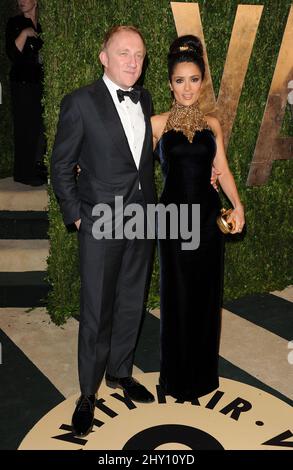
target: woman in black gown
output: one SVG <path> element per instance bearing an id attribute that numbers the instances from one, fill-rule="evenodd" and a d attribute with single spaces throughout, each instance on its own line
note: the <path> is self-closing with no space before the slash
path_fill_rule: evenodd
<path id="1" fill-rule="evenodd" d="M 46 170 L 43 164 L 43 159 L 46 144 L 44 134 L 44 129 L 42 117 L 43 69 L 40 53 L 43 42 L 40 37 L 41 27 L 37 19 L 37 0 L 18 0 L 18 6 L 21 14 L 8 19 L 6 30 L 6 52 L 12 63 L 10 74 L 11 97 L 14 128 L 14 162 L 13 177 L 16 182 L 34 186 L 40 186 L 46 182 Z"/>
<path id="2" fill-rule="evenodd" d="M 218 173 L 218 181 L 234 208 L 229 220 L 234 222 L 233 233 L 241 232 L 244 224 L 244 212 L 233 177 L 229 169 L 224 150 L 223 139 L 220 124 L 216 118 L 202 114 L 198 105 L 198 99 L 205 71 L 201 41 L 197 37 L 189 35 L 176 39 L 170 48 L 168 63 L 170 86 L 174 96 L 174 102 L 171 111 L 152 118 L 154 144 L 161 163 L 164 180 L 164 187 L 160 201 L 163 205 L 174 204 L 187 204 L 191 215 L 191 204 L 200 204 L 200 244 L 196 250 L 182 250 L 182 239 L 159 239 L 160 270 L 161 274 L 161 353 L 160 384 L 166 393 L 180 400 L 190 401 L 198 397 L 209 393 L 218 387 L 218 360 L 223 277 L 223 235 L 217 226 L 216 219 L 220 212 L 221 205 L 218 193 L 210 182 L 211 171 L 213 166 Z"/>

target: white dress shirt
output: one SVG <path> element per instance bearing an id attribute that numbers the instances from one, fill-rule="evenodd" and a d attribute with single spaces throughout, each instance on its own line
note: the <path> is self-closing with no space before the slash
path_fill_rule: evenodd
<path id="1" fill-rule="evenodd" d="M 140 102 L 135 103 L 127 96 L 125 96 L 123 101 L 120 102 L 117 95 L 117 91 L 120 87 L 113 82 L 104 73 L 103 79 L 110 93 L 121 121 L 124 131 L 125 132 L 132 155 L 137 168 L 139 167 L 142 149 L 145 136 L 145 119 Z"/>

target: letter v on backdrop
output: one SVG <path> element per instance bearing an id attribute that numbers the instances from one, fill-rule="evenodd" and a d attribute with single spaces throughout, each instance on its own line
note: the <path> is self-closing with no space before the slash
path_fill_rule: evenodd
<path id="1" fill-rule="evenodd" d="M 202 111 L 215 113 L 220 120 L 223 130 L 225 146 L 227 149 L 240 97 L 261 16 L 263 9 L 263 5 L 238 5 L 220 87 L 219 95 L 216 102 L 209 66 L 198 3 L 170 2 L 178 35 L 194 34 L 200 37 L 204 45 L 206 66 L 206 79 L 202 97 Z M 270 174 L 273 160 L 293 158 L 293 137 L 279 137 L 285 111 L 288 92 L 288 83 L 293 77 L 293 55 L 292 51 L 293 37 L 293 7 L 291 7 L 283 38 L 272 83 L 267 102 L 260 131 L 250 169 L 247 182 L 248 185 L 261 185 L 266 182 Z"/>

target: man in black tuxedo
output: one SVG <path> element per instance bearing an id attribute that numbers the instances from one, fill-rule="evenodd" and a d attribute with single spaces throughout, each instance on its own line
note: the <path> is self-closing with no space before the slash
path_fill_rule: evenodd
<path id="1" fill-rule="evenodd" d="M 80 257 L 81 293 L 78 359 L 81 394 L 72 418 L 73 431 L 76 436 L 85 436 L 91 431 L 94 417 L 95 396 L 106 370 L 106 382 L 109 387 L 120 387 L 131 400 L 145 403 L 154 401 L 153 395 L 142 385 L 132 377 L 133 358 L 143 311 L 147 282 L 150 271 L 153 246 L 152 239 L 96 239 L 91 232 L 95 220 L 92 214 L 93 207 L 100 202 L 114 207 L 115 196 L 123 196 L 124 206 L 130 203 L 139 203 L 145 209 L 147 204 L 156 202 L 155 188 L 153 174 L 152 137 L 150 118 L 152 107 L 150 94 L 142 87 L 134 86 L 141 74 L 146 51 L 144 40 L 140 32 L 132 26 L 118 26 L 107 32 L 100 56 L 104 69 L 104 76 L 93 84 L 77 90 L 65 97 L 62 102 L 57 132 L 52 156 L 51 177 L 53 188 L 60 206 L 65 225 L 75 224 L 78 230 Z M 76 182 L 75 173 L 76 164 L 82 169 Z"/>

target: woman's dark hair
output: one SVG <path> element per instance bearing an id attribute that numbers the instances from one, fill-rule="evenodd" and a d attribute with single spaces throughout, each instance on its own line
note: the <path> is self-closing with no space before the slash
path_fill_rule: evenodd
<path id="1" fill-rule="evenodd" d="M 178 63 L 187 62 L 191 62 L 197 65 L 201 72 L 203 81 L 205 73 L 205 63 L 203 57 L 203 48 L 202 44 L 200 40 L 197 36 L 191 35 L 186 35 L 177 38 L 173 42 L 170 47 L 168 55 L 168 72 L 170 82 L 175 67 Z"/>

